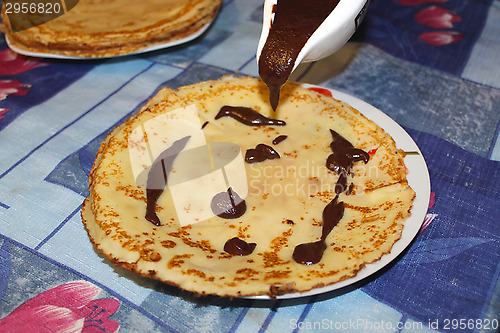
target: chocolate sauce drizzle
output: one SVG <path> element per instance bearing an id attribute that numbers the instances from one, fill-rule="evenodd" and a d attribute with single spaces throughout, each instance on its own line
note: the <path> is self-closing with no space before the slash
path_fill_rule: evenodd
<path id="1" fill-rule="evenodd" d="M 336 194 L 342 193 L 348 189 L 347 178 L 355 162 L 362 161 L 366 164 L 369 160 L 369 154 L 361 149 L 356 148 L 348 141 L 336 132 L 330 129 L 332 140 L 330 147 L 333 153 L 327 157 L 326 167 L 340 176 L 335 186 L 335 190 Z"/>
<path id="2" fill-rule="evenodd" d="M 229 219 L 234 219 L 239 217 L 243 215 L 246 211 L 246 204 L 245 200 L 241 198 L 230 186 L 226 192 L 221 192 L 217 194 L 212 198 L 211 205 L 212 212 L 216 215 L 222 218 Z"/>
<path id="3" fill-rule="evenodd" d="M 327 247 L 325 240 L 331 231 L 338 223 L 343 216 L 344 212 L 344 202 L 338 202 L 338 195 L 323 209 L 323 219 L 322 234 L 319 241 L 299 244 L 295 248 L 292 256 L 295 261 L 301 264 L 310 265 L 318 263 L 322 258 L 323 254 Z"/>
<path id="4" fill-rule="evenodd" d="M 323 0 L 315 1 L 293 0 L 278 0 L 274 8 L 275 15 L 265 44 L 261 52 L 258 65 L 259 69 L 259 75 L 267 85 L 270 91 L 270 102 L 274 111 L 278 107 L 281 86 L 286 82 L 291 73 L 298 55 L 310 37 L 338 4 L 339 0 Z"/>
<path id="5" fill-rule="evenodd" d="M 279 159 L 280 155 L 272 147 L 265 144 L 259 144 L 254 148 L 248 149 L 245 154 L 245 161 L 250 164 L 254 163 L 258 163 L 270 159 L 268 160 L 275 159 Z"/>
<path id="6" fill-rule="evenodd" d="M 248 243 L 245 241 L 237 237 L 235 237 L 225 242 L 224 251 L 230 254 L 235 255 L 243 256 L 250 255 L 254 250 L 256 246 L 256 243 Z"/>
<path id="7" fill-rule="evenodd" d="M 228 116 L 246 125 L 251 126 L 282 126 L 286 125 L 286 121 L 275 119 L 271 119 L 264 116 L 251 108 L 245 107 L 223 106 L 215 117 L 215 121 L 216 120 L 223 117 Z"/>
<path id="8" fill-rule="evenodd" d="M 352 144 L 335 131 L 331 130 L 332 140 L 330 147 L 333 153 L 327 158 L 327 168 L 340 175 L 335 187 L 336 197 L 323 209 L 323 219 L 322 234 L 319 241 L 300 244 L 295 247 L 292 257 L 296 262 L 306 265 L 310 265 L 318 263 L 322 258 L 323 254 L 327 247 L 325 240 L 331 231 L 338 223 L 342 218 L 344 214 L 344 202 L 338 202 L 339 194 L 347 190 L 347 196 L 353 191 L 353 182 L 347 187 L 347 176 L 350 172 L 355 162 L 360 161 L 369 162 L 369 154 L 360 149 L 355 148 Z"/>
<path id="9" fill-rule="evenodd" d="M 286 139 L 287 139 L 287 135 L 279 135 L 279 136 L 275 138 L 272 142 L 273 145 L 276 145 L 280 143 Z"/>
<path id="10" fill-rule="evenodd" d="M 147 187 L 146 191 L 147 203 L 146 208 L 146 212 L 145 219 L 157 226 L 161 225 L 159 218 L 156 213 L 156 203 L 159 198 L 163 192 L 163 189 L 148 189 Z"/>
<path id="11" fill-rule="evenodd" d="M 177 156 L 184 148 L 191 136 L 187 136 L 176 141 L 159 155 L 153 163 L 149 171 L 147 180 L 146 191 L 146 210 L 145 219 L 157 226 L 162 225 L 156 213 L 156 205 L 157 201 L 163 192 L 167 182 L 167 177 L 172 167 L 174 161 Z"/>

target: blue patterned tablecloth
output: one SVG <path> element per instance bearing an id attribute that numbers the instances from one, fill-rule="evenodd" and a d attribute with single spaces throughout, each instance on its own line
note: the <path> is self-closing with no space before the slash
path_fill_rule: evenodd
<path id="1" fill-rule="evenodd" d="M 0 34 L 0 332 L 68 331 L 99 332 L 267 332 L 497 332 L 500 324 L 500 12 L 500 0 L 373 0 L 364 21 L 350 42 L 332 56 L 317 62 L 299 66 L 291 79 L 317 84 L 351 94 L 377 107 L 404 127 L 420 148 L 428 165 L 431 181 L 431 200 L 423 228 L 404 255 L 380 272 L 354 285 L 329 293 L 292 300 L 231 300 L 214 297 L 197 297 L 161 283 L 137 276 L 112 264 L 94 250 L 80 220 L 81 205 L 88 192 L 88 175 L 98 148 L 107 133 L 165 85 L 173 88 L 234 73 L 258 76 L 255 53 L 261 27 L 263 0 L 225 0 L 218 16 L 209 30 L 198 39 L 183 45 L 146 54 L 105 60 L 84 61 L 48 60 L 20 56 L 9 50 Z"/>

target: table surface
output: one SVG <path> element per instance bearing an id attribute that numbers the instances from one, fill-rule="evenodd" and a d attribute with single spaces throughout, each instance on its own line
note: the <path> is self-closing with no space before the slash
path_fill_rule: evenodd
<path id="1" fill-rule="evenodd" d="M 140 55 L 93 61 L 54 60 L 24 57 L 11 52 L 0 34 L 0 331 L 55 331 L 73 328 L 77 331 L 224 332 L 301 332 L 337 330 L 347 332 L 493 332 L 498 330 L 500 309 L 500 192 L 500 2 L 496 0 L 373 0 L 364 21 L 352 39 L 335 54 L 318 62 L 301 65 L 292 76 L 292 80 L 317 84 L 353 95 L 380 109 L 405 128 L 420 148 L 428 165 L 431 181 L 431 199 L 423 227 L 404 255 L 378 274 L 353 285 L 330 293 L 290 300 L 232 300 L 215 297 L 194 297 L 190 294 L 117 268 L 94 250 L 80 220 L 81 205 L 88 192 L 88 175 L 98 148 L 107 132 L 121 122 L 165 85 L 173 88 L 229 74 L 258 75 L 255 54 L 261 27 L 263 0 L 225 0 L 218 16 L 209 30 L 199 38 L 184 45 Z"/>

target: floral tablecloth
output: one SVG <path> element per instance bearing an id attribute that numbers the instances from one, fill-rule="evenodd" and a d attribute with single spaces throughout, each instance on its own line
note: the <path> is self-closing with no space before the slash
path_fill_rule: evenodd
<path id="1" fill-rule="evenodd" d="M 314 63 L 301 65 L 291 79 L 325 86 L 351 94 L 377 107 L 404 127 L 419 146 L 428 165 L 431 181 L 431 199 L 423 227 L 404 255 L 380 272 L 356 284 L 330 293 L 290 300 L 258 300 L 197 297 L 161 283 L 137 276 L 113 265 L 94 250 L 80 220 L 81 204 L 88 192 L 88 175 L 98 148 L 105 135 L 165 85 L 173 88 L 233 73 L 258 76 L 255 54 L 262 18 L 263 0 L 225 0 L 218 16 L 210 29 L 199 38 L 184 45 L 140 55 L 93 61 L 50 60 L 24 57 L 9 50 L 0 34 L 0 332 L 117 332 L 322 332 L 495 332 L 499 330 L 500 306 L 500 2 L 496 0 L 372 0 L 364 21 L 352 39 L 334 55 Z"/>

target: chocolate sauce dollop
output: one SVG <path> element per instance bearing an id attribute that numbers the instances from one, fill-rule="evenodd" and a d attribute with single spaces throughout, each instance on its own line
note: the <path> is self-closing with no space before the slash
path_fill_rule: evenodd
<path id="1" fill-rule="evenodd" d="M 245 107 L 223 106 L 215 117 L 215 121 L 216 120 L 223 117 L 228 116 L 246 125 L 251 126 L 282 126 L 286 125 L 286 121 L 275 119 L 271 119 L 264 116 L 251 108 Z"/>
<path id="2" fill-rule="evenodd" d="M 297 262 L 301 264 L 307 265 L 311 265 L 319 262 L 322 258 L 323 254 L 327 247 L 327 246 L 324 240 L 319 240 L 321 241 L 300 244 L 295 247 L 293 254 L 293 259 Z"/>
<path id="3" fill-rule="evenodd" d="M 362 161 L 366 164 L 369 161 L 370 155 L 366 152 L 360 149 L 356 148 L 348 141 L 338 133 L 330 129 L 332 140 L 330 147 L 333 153 L 327 158 L 326 167 L 340 176 L 335 187 L 335 192 L 338 194 L 348 190 L 348 185 L 347 176 L 350 172 L 355 162 Z"/>
<path id="4" fill-rule="evenodd" d="M 328 235 L 331 231 L 338 223 L 344 214 L 344 202 L 338 202 L 338 195 L 323 209 L 323 222 L 321 239 L 319 241 L 299 244 L 295 248 L 292 256 L 295 261 L 301 264 L 310 265 L 318 263 L 322 258 L 323 254 L 327 247 L 327 245 L 325 241 Z"/>
<path id="5" fill-rule="evenodd" d="M 279 135 L 279 136 L 274 139 L 273 138 L 272 144 L 275 145 L 279 144 L 280 143 L 286 139 L 287 139 L 287 135 Z"/>
<path id="6" fill-rule="evenodd" d="M 339 0 L 278 0 L 274 10 L 275 15 L 265 44 L 261 52 L 258 65 L 260 76 L 270 89 L 270 102 L 274 111 L 278 105 L 281 86 L 285 83 L 290 75 L 295 63 L 297 57 L 305 44 L 310 37 L 338 4 Z"/>
<path id="7" fill-rule="evenodd" d="M 227 191 L 216 194 L 212 199 L 211 204 L 211 208 L 213 213 L 218 216 L 222 218 L 228 219 L 232 219 L 237 218 L 243 215 L 246 211 L 246 202 L 235 192 L 234 192 L 230 186 Z"/>
<path id="8" fill-rule="evenodd" d="M 257 148 L 248 149 L 246 152 L 245 157 L 245 161 L 250 164 L 264 161 L 268 159 L 279 159 L 280 155 L 272 147 L 265 144 L 259 144 L 255 147 Z"/>
<path id="9" fill-rule="evenodd" d="M 256 246 L 256 243 L 248 243 L 245 241 L 237 237 L 235 237 L 225 242 L 224 251 L 230 254 L 235 255 L 243 256 L 251 254 L 254 250 Z"/>

